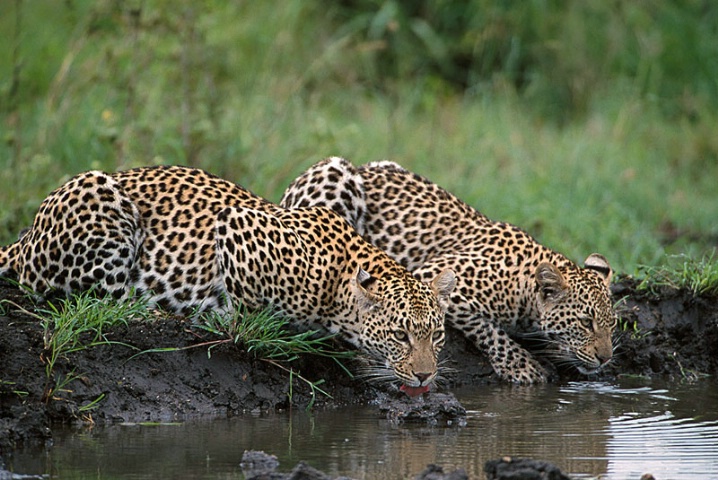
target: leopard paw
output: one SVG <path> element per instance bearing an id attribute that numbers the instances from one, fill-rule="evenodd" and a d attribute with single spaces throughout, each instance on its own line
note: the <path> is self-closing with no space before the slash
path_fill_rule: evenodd
<path id="1" fill-rule="evenodd" d="M 503 379 L 519 384 L 535 384 L 546 383 L 550 375 L 541 364 L 527 352 L 521 352 L 520 354 L 514 355 L 510 362 L 505 362 L 498 365 L 493 365 L 496 372 Z"/>

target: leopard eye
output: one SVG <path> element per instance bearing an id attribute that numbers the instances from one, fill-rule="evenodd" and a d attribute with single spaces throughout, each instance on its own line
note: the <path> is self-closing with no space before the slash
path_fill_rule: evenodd
<path id="1" fill-rule="evenodd" d="M 436 342 L 442 340 L 444 336 L 443 332 L 441 331 L 435 331 L 432 336 L 432 341 Z"/>
<path id="2" fill-rule="evenodd" d="M 402 330 L 396 330 L 392 333 L 397 341 L 405 343 L 409 341 L 409 336 L 407 332 Z"/>
<path id="3" fill-rule="evenodd" d="M 582 326 L 586 328 L 591 331 L 593 331 L 594 321 L 593 323 L 593 318 L 589 317 L 584 317 L 579 320 Z"/>

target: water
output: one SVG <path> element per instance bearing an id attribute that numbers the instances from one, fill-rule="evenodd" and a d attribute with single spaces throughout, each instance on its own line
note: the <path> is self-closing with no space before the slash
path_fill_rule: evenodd
<path id="1" fill-rule="evenodd" d="M 450 469 L 461 465 L 472 479 L 484 479 L 483 462 L 508 455 L 553 461 L 566 473 L 578 478 L 635 479 L 650 471 L 659 479 L 718 479 L 718 384 L 714 381 L 672 385 L 626 381 L 616 384 L 585 382 L 527 388 L 504 386 L 464 389 L 454 392 L 469 412 L 466 427 L 431 427 L 423 425 L 395 425 L 379 417 L 374 407 L 351 408 L 326 412 L 277 414 L 201 421 L 192 419 L 181 424 L 153 426 L 119 425 L 57 432 L 55 446 L 45 451 L 21 451 L 6 465 L 21 473 L 45 473 L 62 478 L 151 478 L 242 479 L 239 463 L 244 449 L 259 449 L 278 456 L 285 472 L 301 459 L 334 476 L 347 475 L 360 479 L 408 479 L 433 462 Z"/>

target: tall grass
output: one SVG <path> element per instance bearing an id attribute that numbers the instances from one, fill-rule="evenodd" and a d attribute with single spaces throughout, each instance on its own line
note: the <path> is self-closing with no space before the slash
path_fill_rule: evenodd
<path id="1" fill-rule="evenodd" d="M 442 71 L 421 65 L 421 44 L 390 43 L 386 36 L 403 34 L 401 18 L 377 17 L 390 2 L 326 2 L 291 0 L 283 2 L 146 2 L 18 0 L 7 4 L 0 21 L 2 37 L 17 40 L 0 45 L 0 129 L 0 240 L 10 242 L 29 223 L 43 196 L 74 173 L 93 168 L 112 170 L 153 163 L 192 164 L 236 181 L 275 201 L 285 186 L 302 170 L 327 155 L 343 155 L 359 163 L 388 158 L 431 178 L 492 218 L 516 223 L 550 246 L 579 261 L 593 251 L 604 253 L 619 272 L 636 273 L 639 265 L 657 265 L 670 253 L 702 254 L 714 249 L 718 208 L 713 179 L 718 178 L 718 116 L 714 113 L 717 35 L 708 26 L 717 13 L 711 3 L 694 2 L 681 9 L 670 2 L 585 4 L 580 2 L 522 2 L 501 5 L 487 0 L 471 2 L 470 32 L 457 49 L 473 45 L 475 53 L 462 90 Z M 444 38 L 445 46 L 455 48 L 440 26 L 428 23 L 418 30 L 426 41 Z M 381 56 L 398 53 L 403 65 L 390 77 L 380 66 Z M 428 15 L 410 11 L 407 26 Z M 436 2 L 441 15 L 449 2 Z M 361 3 L 362 12 L 346 12 Z"/>

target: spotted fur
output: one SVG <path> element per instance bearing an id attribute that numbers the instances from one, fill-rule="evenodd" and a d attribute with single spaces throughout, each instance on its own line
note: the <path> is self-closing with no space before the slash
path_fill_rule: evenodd
<path id="1" fill-rule="evenodd" d="M 287 188 L 280 204 L 287 208 L 317 205 L 331 208 L 349 220 L 366 239 L 386 252 L 421 279 L 430 278 L 443 269 L 450 268 L 457 274 L 457 286 L 451 296 L 446 318 L 450 324 L 460 330 L 487 354 L 496 373 L 503 378 L 520 383 L 544 382 L 547 377 L 546 371 L 536 359 L 509 336 L 538 333 L 547 341 L 555 362 L 572 364 L 584 373 L 595 372 L 612 358 L 612 336 L 617 320 L 609 292 L 612 271 L 604 256 L 590 254 L 583 269 L 562 255 L 543 246 L 521 229 L 509 224 L 493 221 L 435 184 L 391 162 L 374 162 L 357 168 L 344 159 L 334 157 L 318 163 L 301 175 Z"/>
<path id="2" fill-rule="evenodd" d="M 40 207 L 31 228 L 14 243 L 0 249 L 0 275 L 13 277 L 42 296 L 54 290 L 69 292 L 91 289 L 125 299 L 132 293 L 146 296 L 152 304 L 184 315 L 210 309 L 228 311 L 239 302 L 251 308 L 272 307 L 300 326 L 320 327 L 337 334 L 372 357 L 375 375 L 415 388 L 429 386 L 437 374 L 437 356 L 444 343 L 444 306 L 456 280 L 452 271 L 443 271 L 427 284 L 417 280 L 407 270 L 361 237 L 338 215 L 324 207 L 286 210 L 257 196 L 242 187 L 197 169 L 170 166 L 141 168 L 109 174 L 97 171 L 81 173 L 50 194 Z"/>

